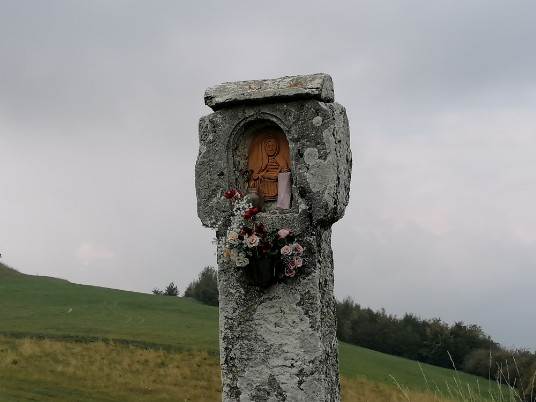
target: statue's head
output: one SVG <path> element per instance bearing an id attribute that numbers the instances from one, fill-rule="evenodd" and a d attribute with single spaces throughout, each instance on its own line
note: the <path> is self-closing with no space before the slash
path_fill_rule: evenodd
<path id="1" fill-rule="evenodd" d="M 263 148 L 267 155 L 271 157 L 276 156 L 279 152 L 279 144 L 278 140 L 274 137 L 270 136 L 267 136 L 263 141 Z"/>

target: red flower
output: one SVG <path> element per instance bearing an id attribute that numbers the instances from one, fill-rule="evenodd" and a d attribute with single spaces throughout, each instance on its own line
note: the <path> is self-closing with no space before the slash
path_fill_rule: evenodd
<path id="1" fill-rule="evenodd" d="M 258 208 L 250 208 L 244 213 L 244 217 L 250 217 L 255 215 L 259 212 Z"/>
<path id="2" fill-rule="evenodd" d="M 243 193 L 241 191 L 233 189 L 229 189 L 231 190 L 226 191 L 223 196 L 227 199 L 235 199 L 235 200 L 239 199 L 243 197 Z"/>
<path id="3" fill-rule="evenodd" d="M 272 250 L 272 248 L 270 244 L 262 243 L 260 244 L 259 245 L 259 249 L 260 249 L 262 254 L 267 254 L 271 252 Z"/>
<path id="4" fill-rule="evenodd" d="M 266 230 L 265 226 L 261 223 L 257 223 L 259 224 L 256 224 L 254 230 L 259 236 L 264 236 L 262 235 L 266 234 Z"/>
<path id="5" fill-rule="evenodd" d="M 244 214 L 244 219 L 250 222 L 253 222 L 253 216 L 257 214 L 259 212 L 258 208 L 249 208 Z"/>
<path id="6" fill-rule="evenodd" d="M 227 191 L 226 191 L 223 196 L 227 199 L 231 199 L 236 195 L 236 191 L 235 189 L 231 189 Z"/>

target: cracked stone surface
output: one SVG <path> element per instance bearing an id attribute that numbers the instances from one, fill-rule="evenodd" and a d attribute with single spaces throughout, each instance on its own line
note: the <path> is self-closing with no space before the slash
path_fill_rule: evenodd
<path id="1" fill-rule="evenodd" d="M 271 229 L 290 227 L 295 230 L 299 242 L 305 247 L 303 272 L 300 276 L 273 285 L 265 289 L 245 284 L 242 272 L 218 256 L 220 304 L 220 354 L 224 401 L 285 401 L 289 402 L 340 401 L 335 306 L 333 291 L 333 260 L 331 246 L 331 225 L 343 216 L 349 198 L 351 159 L 348 124 L 344 108 L 333 101 L 333 92 L 331 84 L 331 96 L 283 97 L 273 95 L 274 87 L 291 78 L 304 83 L 318 82 L 331 83 L 331 78 L 323 74 L 254 82 L 265 97 L 251 104 L 247 90 L 240 96 L 240 90 L 248 81 L 224 84 L 219 90 L 209 89 L 212 99 L 223 99 L 222 92 L 229 91 L 237 102 L 219 103 L 215 112 L 200 119 L 199 128 L 200 147 L 196 167 L 196 185 L 198 214 L 204 226 L 215 228 L 218 239 L 225 235 L 231 214 L 230 203 L 221 195 L 230 188 L 245 189 L 243 154 L 253 129 L 266 124 L 276 125 L 284 131 L 289 142 L 292 171 L 292 202 L 290 210 L 272 210 L 259 215 Z"/>
<path id="2" fill-rule="evenodd" d="M 254 80 L 225 83 L 209 88 L 205 91 L 205 104 L 215 110 L 239 104 L 269 103 L 301 99 L 315 99 L 326 102 L 332 102 L 334 99 L 333 82 L 330 76 L 326 74 L 312 74 L 314 75 L 284 77 L 276 79 L 266 80 Z"/>

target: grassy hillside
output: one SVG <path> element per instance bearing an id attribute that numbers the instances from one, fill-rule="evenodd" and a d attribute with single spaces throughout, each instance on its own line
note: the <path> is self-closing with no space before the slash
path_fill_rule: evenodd
<path id="1" fill-rule="evenodd" d="M 47 337 L 81 339 L 110 339 L 149 344 L 165 345 L 177 348 L 197 348 L 214 352 L 218 351 L 218 309 L 201 305 L 192 299 L 157 296 L 70 283 L 66 281 L 52 278 L 24 275 L 2 270 L 0 274 L 0 333 L 6 335 Z"/>
<path id="2" fill-rule="evenodd" d="M 389 355 L 341 342 L 339 346 L 340 373 L 343 378 L 352 379 L 362 379 L 388 385 L 395 385 L 399 388 L 436 395 L 442 398 L 451 398 L 464 401 L 479 401 L 486 398 L 496 401 L 502 401 L 500 394 L 510 395 L 510 390 L 504 386 L 499 386 L 495 382 L 454 370 L 423 364 L 403 358 Z"/>
<path id="3" fill-rule="evenodd" d="M 0 262 L 0 279 L 4 277 L 11 276 L 17 276 L 24 275 L 14 269 Z"/>
<path id="4" fill-rule="evenodd" d="M 214 400 L 214 395 L 219 393 L 218 346 L 218 308 L 201 305 L 192 299 L 149 295 L 70 283 L 63 280 L 21 274 L 4 266 L 0 266 L 0 396 L 14 395 L 12 400 L 49 400 L 72 400 L 74 394 L 83 400 L 176 400 L 169 396 L 181 389 L 181 395 L 186 395 L 186 389 L 195 388 L 197 393 L 184 397 L 183 401 Z M 394 378 L 403 389 L 446 396 L 455 395 L 460 391 L 488 389 L 489 385 L 486 380 L 444 369 L 425 365 L 419 366 L 416 362 L 341 343 L 340 348 L 340 366 L 343 397 L 345 401 L 370 400 L 398 400 L 393 395 L 401 395 L 394 385 Z M 374 399 L 364 391 L 369 388 L 382 395 L 379 399 Z M 413 401 L 430 400 L 412 396 Z M 30 388 L 35 395 L 24 396 Z"/>

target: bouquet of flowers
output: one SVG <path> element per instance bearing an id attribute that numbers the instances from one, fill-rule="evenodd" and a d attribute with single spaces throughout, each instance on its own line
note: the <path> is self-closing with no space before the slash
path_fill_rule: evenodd
<path id="1" fill-rule="evenodd" d="M 222 245 L 223 256 L 226 261 L 230 261 L 237 267 L 247 267 L 251 259 L 258 259 L 270 256 L 274 256 L 281 262 L 284 269 L 281 276 L 294 277 L 303 264 L 302 256 L 304 249 L 299 243 L 295 242 L 294 231 L 290 228 L 284 228 L 277 230 L 270 230 L 260 221 L 258 208 L 253 208 L 243 193 L 234 189 L 225 192 L 224 197 L 233 202 L 233 218 L 229 229 Z"/>

